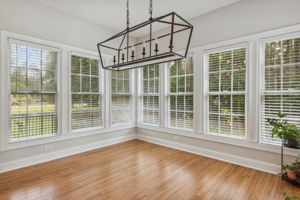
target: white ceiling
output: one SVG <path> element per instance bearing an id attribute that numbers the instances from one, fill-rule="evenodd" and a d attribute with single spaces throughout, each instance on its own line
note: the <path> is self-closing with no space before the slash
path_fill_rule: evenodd
<path id="1" fill-rule="evenodd" d="M 117 31 L 123 30 L 126 26 L 126 0 L 34 0 L 47 6 L 57 9 L 84 19 L 91 22 L 111 29 Z M 162 15 L 174 11 L 186 19 L 190 19 L 192 18 L 236 2 L 240 0 L 153 0 L 154 12 L 153 10 L 154 17 Z M 130 15 L 131 25 L 135 25 L 148 19 L 149 0 L 130 0 Z M 134 35 L 137 37 L 142 35 Z"/>

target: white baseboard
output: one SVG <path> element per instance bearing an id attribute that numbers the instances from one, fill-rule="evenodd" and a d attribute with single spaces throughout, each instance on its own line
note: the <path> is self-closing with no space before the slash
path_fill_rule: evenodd
<path id="1" fill-rule="evenodd" d="M 140 134 L 137 134 L 137 139 L 156 144 L 176 149 L 192 153 L 211 158 L 231 163 L 250 168 L 270 173 L 276 174 L 280 172 L 280 166 L 272 163 L 264 162 L 234 155 L 222 152 L 212 150 L 199 147 L 195 146 L 188 145 L 183 143 L 171 141 L 155 137 L 148 136 Z"/>
<path id="2" fill-rule="evenodd" d="M 127 135 L 113 138 L 93 143 L 66 149 L 64 150 L 47 153 L 40 155 L 14 161 L 10 162 L 2 163 L 0 165 L 0 173 L 9 171 L 41 163 L 61 158 L 73 155 L 84 152 L 111 145 L 131 140 L 136 139 L 136 134 L 129 134 Z"/>
<path id="3" fill-rule="evenodd" d="M 130 134 L 123 136 L 109 139 L 85 145 L 75 147 L 59 151 L 52 152 L 40 155 L 18 160 L 10 162 L 2 163 L 0 165 L 0 173 L 9 171 L 45 162 L 69 156 L 84 152 L 111 145 L 123 142 L 132 140 L 137 139 L 156 144 L 180 150 L 216 159 L 246 167 L 251 168 L 270 173 L 278 173 L 280 170 L 280 166 L 272 163 L 268 163 L 234 155 L 226 153 L 189 145 L 182 143 L 144 135 L 140 134 Z"/>

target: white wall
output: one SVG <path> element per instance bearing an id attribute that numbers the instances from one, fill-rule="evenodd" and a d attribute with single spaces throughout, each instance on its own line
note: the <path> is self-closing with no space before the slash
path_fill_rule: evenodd
<path id="1" fill-rule="evenodd" d="M 0 151 L 0 173 L 3 172 L 28 166 L 64 157 L 107 146 L 135 139 L 136 137 L 135 128 L 125 129 L 116 131 L 86 136 L 65 140 L 55 142 L 51 142 L 44 144 L 39 144 L 28 147 L 5 151 Z"/>
<path id="2" fill-rule="evenodd" d="M 274 29 L 282 27 L 300 23 L 300 14 L 299 10 L 300 4 L 300 0 L 242 0 L 236 3 L 201 16 L 192 19 L 191 22 L 194 26 L 194 33 L 192 41 L 192 47 L 200 46 L 212 43 L 226 40 Z"/>
<path id="3" fill-rule="evenodd" d="M 193 35 L 190 47 L 197 47 L 234 38 L 253 34 L 300 23 L 300 14 L 299 10 L 300 4 L 300 0 L 243 0 L 206 14 L 197 17 L 190 20 L 189 21 L 194 27 Z M 186 46 L 182 45 L 179 40 L 177 44 L 181 47 L 175 47 L 181 50 Z M 158 32 L 154 35 L 165 33 L 166 29 Z M 143 38 L 142 37 L 137 39 L 142 42 Z"/>
<path id="4" fill-rule="evenodd" d="M 47 7 L 39 3 L 36 3 L 31 0 L 0 0 L 0 29 L 27 35 L 50 41 L 87 49 L 96 51 L 96 44 L 117 33 L 113 31 L 73 16 L 64 13 L 58 10 Z"/>

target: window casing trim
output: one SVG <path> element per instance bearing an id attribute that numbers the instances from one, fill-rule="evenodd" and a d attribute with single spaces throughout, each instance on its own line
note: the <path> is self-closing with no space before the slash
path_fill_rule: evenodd
<path id="1" fill-rule="evenodd" d="M 143 68 L 141 68 L 137 69 L 138 77 L 138 83 L 139 87 L 137 90 L 138 101 L 140 102 L 138 112 L 138 118 L 137 120 L 139 124 L 149 125 L 150 126 L 154 126 L 158 127 L 161 126 L 161 116 L 162 118 L 161 111 L 161 90 L 162 86 L 161 79 L 161 69 L 162 65 L 160 63 L 158 66 L 158 71 L 159 75 L 158 78 L 147 78 L 148 82 L 150 80 L 158 80 L 159 85 L 158 86 L 159 91 L 157 92 L 153 92 L 143 93 L 144 84 L 143 73 Z M 158 96 L 159 98 L 158 105 L 158 109 L 151 109 L 154 111 L 158 111 L 158 124 L 153 124 L 144 122 L 143 119 L 143 97 L 146 96 Z M 148 107 L 147 110 L 150 110 Z"/>
<path id="2" fill-rule="evenodd" d="M 203 119 L 205 119 L 204 126 L 204 134 L 212 135 L 227 138 L 233 138 L 239 140 L 245 140 L 249 139 L 249 119 L 248 115 L 249 111 L 249 85 L 250 63 L 251 58 L 250 57 L 250 53 L 252 50 L 250 43 L 247 41 L 242 41 L 235 43 L 229 43 L 220 47 L 216 47 L 208 49 L 202 49 L 203 63 L 203 71 L 204 71 L 203 75 L 204 95 L 203 93 L 204 99 L 204 111 L 203 115 L 204 115 Z M 209 92 L 209 72 L 209 59 L 209 55 L 215 53 L 232 50 L 243 49 L 241 48 L 245 48 L 246 52 L 246 66 L 245 73 L 246 71 L 245 78 L 245 91 L 237 91 Z M 245 136 L 241 137 L 237 136 L 227 135 L 210 132 L 208 131 L 209 127 L 208 128 L 209 122 L 208 118 L 209 114 L 209 95 L 237 95 L 239 94 L 244 94 L 245 96 Z M 220 70 L 215 73 L 230 71 L 231 72 L 239 70 Z"/>
<path id="3" fill-rule="evenodd" d="M 273 95 L 278 94 L 286 94 L 284 95 L 294 94 L 300 92 L 299 90 L 292 90 L 294 91 L 286 90 L 279 90 L 268 92 L 265 88 L 265 45 L 268 43 L 272 42 L 276 42 L 286 40 L 288 39 L 300 37 L 300 24 L 298 29 L 297 24 L 296 26 L 292 26 L 287 28 L 283 28 L 281 33 L 275 34 L 268 36 L 262 38 L 257 41 L 258 45 L 258 55 L 257 74 L 259 81 L 257 90 L 258 90 L 257 102 L 258 106 L 257 119 L 257 141 L 259 144 L 276 146 L 280 146 L 280 144 L 264 142 L 262 139 L 262 118 L 262 110 L 264 110 L 264 106 L 262 98 L 263 97 L 269 94 Z M 290 31 L 286 30 L 295 27 L 299 31 L 294 31 L 288 32 Z M 290 65 L 292 64 L 279 64 L 279 66 Z M 275 32 L 277 31 L 279 30 L 275 30 Z"/>
<path id="4" fill-rule="evenodd" d="M 8 74 L 7 79 L 7 89 L 6 91 L 8 95 L 8 99 L 7 116 L 8 120 L 7 124 L 6 141 L 9 144 L 13 144 L 17 143 L 26 142 L 43 138 L 47 138 L 56 137 L 61 134 L 60 127 L 61 129 L 60 116 L 60 107 L 59 103 L 60 95 L 60 79 L 59 72 L 61 68 L 60 59 L 61 61 L 61 49 L 58 47 L 49 47 L 48 44 L 31 42 L 31 40 L 13 39 L 8 36 L 5 48 L 6 54 L 6 64 L 5 66 L 7 71 L 5 72 Z M 35 93 L 29 92 L 25 92 L 22 94 L 55 94 L 55 105 L 56 127 L 56 132 L 52 134 L 36 136 L 31 136 L 28 138 L 24 138 L 12 140 L 10 139 L 11 131 L 11 97 L 12 93 L 10 81 L 11 81 L 10 72 L 10 44 L 23 45 L 29 47 L 33 47 L 46 50 L 53 51 L 57 53 L 56 67 L 55 72 L 55 79 L 56 83 L 55 92 L 45 92 L 39 91 Z M 26 53 L 26 65 L 28 65 L 28 59 Z"/>
<path id="5" fill-rule="evenodd" d="M 129 70 L 129 92 L 127 93 L 113 93 L 112 90 L 112 71 L 109 71 L 109 87 L 111 88 L 110 91 L 110 110 L 109 108 L 110 118 L 109 123 L 111 127 L 119 127 L 134 126 L 135 122 L 135 105 L 134 107 L 135 100 L 134 89 L 135 91 L 134 84 L 133 84 L 135 81 L 134 75 L 136 71 L 134 70 Z M 129 121 L 128 122 L 113 124 L 112 121 L 112 110 L 113 112 L 112 105 L 112 95 L 115 94 L 119 94 L 130 95 L 130 108 L 131 108 Z"/>
<path id="6" fill-rule="evenodd" d="M 167 63 L 161 64 L 164 69 L 164 76 L 163 76 L 165 79 L 164 83 L 165 87 L 164 86 L 165 92 L 165 96 L 164 94 L 165 102 L 165 120 L 166 120 L 164 124 L 167 129 L 181 130 L 186 131 L 193 131 L 195 128 L 195 112 L 196 108 L 195 95 L 196 76 L 195 71 L 195 56 L 198 55 L 197 50 L 198 49 L 190 49 L 190 50 L 187 57 L 188 57 L 192 58 L 193 62 L 193 74 L 183 75 L 178 75 L 172 77 L 180 77 L 193 76 L 193 91 L 191 92 L 184 92 L 174 93 L 170 91 L 170 78 L 173 76 L 170 76 L 169 64 Z M 187 128 L 183 128 L 171 126 L 170 121 L 171 118 L 170 113 L 171 109 L 170 108 L 170 96 L 173 95 L 192 95 L 193 97 L 193 111 L 188 113 L 193 113 L 193 119 L 192 121 L 193 125 L 191 129 Z"/>
<path id="7" fill-rule="evenodd" d="M 72 72 L 71 73 L 72 67 L 72 61 L 71 63 L 72 56 L 75 56 L 82 57 L 90 59 L 99 60 L 99 58 L 97 54 L 85 53 L 81 51 L 70 51 L 68 57 L 69 55 L 69 67 L 68 71 L 69 75 L 68 76 L 69 92 L 68 97 L 69 95 L 69 109 L 68 107 L 69 113 L 69 129 L 71 133 L 76 134 L 83 132 L 98 130 L 104 129 L 105 127 L 105 114 L 106 110 L 104 109 L 105 107 L 106 101 L 104 90 L 105 76 L 105 72 L 100 65 L 100 61 L 99 64 L 99 78 L 100 80 L 98 84 L 99 84 L 99 90 L 98 94 L 102 97 L 101 104 L 102 110 L 101 114 L 102 120 L 102 126 L 98 126 L 73 130 L 72 127 L 72 121 L 71 123 L 72 117 L 72 99 L 71 82 L 72 82 L 71 78 Z M 89 94 L 91 93 L 86 93 Z"/>

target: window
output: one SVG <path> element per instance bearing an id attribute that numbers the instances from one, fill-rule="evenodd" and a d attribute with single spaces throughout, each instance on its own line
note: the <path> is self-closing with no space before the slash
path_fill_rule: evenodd
<path id="1" fill-rule="evenodd" d="M 119 124 L 123 124 L 131 122 L 132 118 L 131 108 L 132 109 L 131 102 L 131 98 L 130 77 L 130 72 L 129 70 L 126 70 L 122 71 L 112 71 L 112 103 L 111 118 L 113 126 L 114 125 Z"/>
<path id="2" fill-rule="evenodd" d="M 208 100 L 208 133 L 215 134 L 234 137 L 245 137 L 245 116 L 246 72 L 247 65 L 246 58 L 246 48 L 237 48 L 208 54 L 208 94 L 207 92 Z"/>
<path id="3" fill-rule="evenodd" d="M 280 140 L 276 138 L 271 138 L 271 127 L 266 120 L 269 118 L 275 118 L 278 112 L 286 114 L 288 122 L 300 125 L 300 37 L 294 38 L 272 41 L 266 42 L 263 47 L 264 55 L 263 60 L 264 60 L 262 68 L 264 69 L 264 75 L 262 78 L 264 84 L 263 85 L 261 93 L 261 117 L 260 140 L 262 143 L 279 144 Z"/>
<path id="4" fill-rule="evenodd" d="M 10 130 L 9 141 L 13 142 L 55 135 L 57 132 L 56 95 L 57 91 L 56 82 L 56 73 L 58 62 L 58 50 L 47 47 L 14 40 L 9 40 L 9 57 L 10 79 L 10 90 L 11 94 L 10 103 Z"/>
<path id="5" fill-rule="evenodd" d="M 103 123 L 102 122 L 102 100 L 101 87 L 100 82 L 101 82 L 99 60 L 73 55 L 71 57 L 71 80 L 72 102 L 72 130 L 80 129 L 96 127 L 101 127 Z"/>
<path id="6" fill-rule="evenodd" d="M 169 94 L 168 98 L 169 104 L 169 126 L 175 128 L 189 129 L 193 129 L 194 107 L 193 94 L 193 60 L 190 55 L 186 60 L 176 61 L 171 62 L 168 64 L 169 74 Z"/>
<path id="7" fill-rule="evenodd" d="M 141 94 L 142 102 L 142 123 L 154 125 L 159 125 L 159 72 L 159 65 L 150 65 L 152 66 L 144 67 L 142 69 L 142 96 Z"/>

